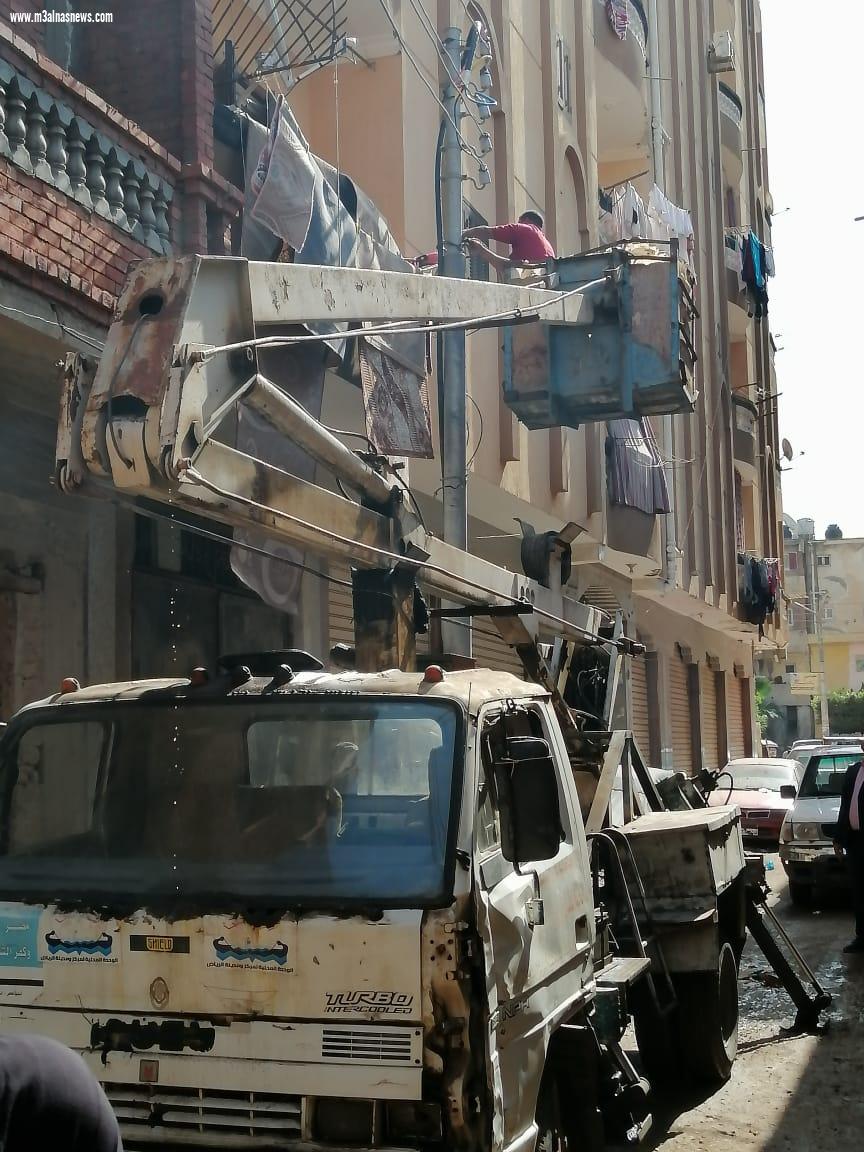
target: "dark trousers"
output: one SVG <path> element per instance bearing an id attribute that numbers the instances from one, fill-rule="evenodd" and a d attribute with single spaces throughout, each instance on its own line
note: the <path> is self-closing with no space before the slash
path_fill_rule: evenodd
<path id="1" fill-rule="evenodd" d="M 856 927 L 856 937 L 864 941 L 864 834 L 852 831 L 850 835 L 846 846 L 846 853 L 850 876 Z"/>

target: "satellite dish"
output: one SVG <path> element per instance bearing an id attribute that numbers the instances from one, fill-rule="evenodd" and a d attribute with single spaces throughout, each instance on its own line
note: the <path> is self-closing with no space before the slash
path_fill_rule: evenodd
<path id="1" fill-rule="evenodd" d="M 789 440 L 783 437 L 781 445 L 782 454 L 787 461 L 791 461 L 793 458 L 793 449 Z"/>

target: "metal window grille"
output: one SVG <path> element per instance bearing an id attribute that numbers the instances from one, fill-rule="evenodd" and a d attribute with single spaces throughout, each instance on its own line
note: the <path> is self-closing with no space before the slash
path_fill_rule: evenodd
<path id="1" fill-rule="evenodd" d="M 248 0 L 243 5 L 234 0 L 213 0 L 212 24 L 214 56 L 219 56 L 228 40 L 233 44 L 238 73 L 252 79 L 290 71 L 299 67 L 317 63 L 325 63 L 334 58 L 338 47 L 345 33 L 347 0 Z"/>

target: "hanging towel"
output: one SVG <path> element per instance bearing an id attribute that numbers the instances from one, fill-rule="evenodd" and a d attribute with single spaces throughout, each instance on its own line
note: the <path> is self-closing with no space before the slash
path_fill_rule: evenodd
<path id="1" fill-rule="evenodd" d="M 629 27 L 629 12 L 627 6 L 626 0 L 607 0 L 606 7 L 607 16 L 610 24 L 613 30 L 620 40 L 625 40 Z"/>

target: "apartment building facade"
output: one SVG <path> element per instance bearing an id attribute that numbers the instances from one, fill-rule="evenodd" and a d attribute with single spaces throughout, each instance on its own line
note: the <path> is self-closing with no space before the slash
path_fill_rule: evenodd
<path id="1" fill-rule="evenodd" d="M 809 686 L 812 674 L 824 675 L 826 692 L 850 691 L 859 693 L 864 687 L 864 539 L 830 535 L 817 537 L 813 520 L 784 517 L 785 606 L 789 639 L 783 659 L 764 671 L 772 678 L 772 701 L 777 714 L 775 723 L 781 740 L 812 737 L 817 726 L 810 695 L 801 693 Z"/>
<path id="2" fill-rule="evenodd" d="M 636 0 L 489 0 L 484 6 L 455 0 L 347 0 L 340 23 L 323 31 L 352 38 L 352 53 L 321 69 L 295 67 L 292 88 L 282 67 L 292 40 L 313 44 L 304 5 L 282 0 L 263 24 L 258 7 L 238 0 L 164 0 L 164 21 L 120 11 L 113 26 L 58 48 L 29 28 L 24 40 L 0 5 L 0 64 L 10 150 L 0 145 L 1 178 L 21 202 L 21 220 L 0 219 L 0 340 L 15 351 L 15 372 L 0 388 L 14 425 L 33 428 L 33 445 L 5 464 L 3 524 L 7 634 L 4 710 L 71 673 L 89 678 L 162 672 L 167 661 L 179 671 L 235 645 L 299 643 L 320 651 L 349 636 L 351 608 L 343 586 L 304 574 L 294 614 L 279 613 L 247 594 L 231 572 L 227 547 L 128 509 L 56 497 L 49 485 L 57 360 L 64 348 L 99 345 L 128 263 L 157 251 L 238 251 L 244 162 L 234 124 L 238 110 L 264 120 L 282 90 L 314 152 L 356 182 L 379 206 L 405 256 L 435 247 L 434 156 L 442 111 L 435 97 L 447 78 L 439 42 L 447 29 L 481 21 L 491 40 L 491 93 L 498 106 L 487 121 L 460 120 L 460 131 L 478 155 L 481 130 L 492 138 L 487 187 L 474 154 L 465 154 L 465 223 L 504 223 L 528 208 L 541 212 L 558 255 L 585 251 L 602 243 L 601 204 L 649 205 L 654 184 L 693 223 L 689 257 L 698 285 L 698 393 L 694 412 L 651 422 L 654 447 L 636 444 L 666 481 L 670 514 L 622 504 L 608 477 L 619 438 L 605 423 L 529 432 L 503 403 L 500 334 L 488 329 L 468 337 L 469 547 L 498 563 L 519 569 L 519 517 L 541 532 L 575 521 L 573 593 L 623 618 L 650 653 L 627 672 L 619 709 L 652 763 L 691 771 L 754 748 L 753 645 L 783 643 L 783 619 L 770 613 L 763 642 L 743 616 L 743 575 L 747 562 L 781 555 L 774 350 L 761 304 L 742 284 L 740 257 L 751 233 L 770 251 L 770 218 L 758 0 L 710 0 L 643 5 Z M 364 427 L 361 395 L 351 384 L 327 374 L 322 417 L 341 427 Z M 69 267 L 38 248 L 42 218 L 23 228 L 26 204 L 57 199 Z M 440 473 L 434 461 L 412 460 L 406 474 L 433 531 L 440 528 Z M 480 626 L 473 637 L 475 658 L 515 669 L 513 654 Z M 131 36 L 154 46 L 131 82 L 121 60 Z M 435 388 L 429 387 L 433 429 L 437 427 Z M 9 138 L 10 105 L 18 120 Z"/>

